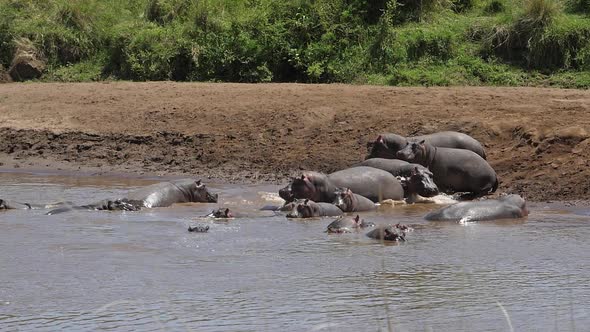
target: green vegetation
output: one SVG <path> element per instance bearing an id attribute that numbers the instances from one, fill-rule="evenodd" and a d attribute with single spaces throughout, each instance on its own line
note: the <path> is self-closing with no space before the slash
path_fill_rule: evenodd
<path id="1" fill-rule="evenodd" d="M 590 87 L 590 0 L 288 0 L 51 0 L 0 0 L 0 66 L 9 67 L 16 48 L 24 40 L 31 40 L 49 67 L 43 79 L 51 81 L 85 81 L 109 79 L 256 82 L 339 82 L 400 85 L 508 85 Z"/>

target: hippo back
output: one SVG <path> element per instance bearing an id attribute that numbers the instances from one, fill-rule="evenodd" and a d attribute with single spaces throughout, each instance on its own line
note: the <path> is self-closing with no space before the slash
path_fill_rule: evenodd
<path id="1" fill-rule="evenodd" d="M 413 164 L 403 160 L 395 159 L 376 158 L 372 158 L 363 161 L 352 166 L 353 167 L 366 166 L 375 168 L 383 170 L 388 172 L 395 176 L 409 177 L 414 169 L 418 168 L 422 170 L 427 169 L 423 166 L 418 164 Z"/>
<path id="2" fill-rule="evenodd" d="M 462 202 L 451 205 L 429 213 L 425 217 L 426 220 L 435 221 L 480 221 L 515 218 L 522 218 L 528 214 L 524 200 L 518 196 L 519 200 L 514 200 L 502 198 L 498 199 L 490 199 L 478 201 Z"/>
<path id="3" fill-rule="evenodd" d="M 350 188 L 355 193 L 365 197 L 375 202 L 386 199 L 401 200 L 404 198 L 404 191 L 399 181 L 391 174 L 383 170 L 371 167 L 363 166 L 359 166 L 335 172 L 328 175 L 328 177 L 332 183 L 339 187 L 343 187 Z"/>
<path id="4" fill-rule="evenodd" d="M 439 147 L 460 149 L 471 150 L 486 160 L 485 150 L 479 141 L 468 135 L 463 133 L 452 131 L 444 131 L 431 134 L 412 137 L 408 138 L 408 140 L 418 140 L 416 141 L 424 140 L 428 143 L 434 146 Z"/>
<path id="5" fill-rule="evenodd" d="M 144 201 L 144 207 L 150 208 L 155 207 L 166 207 L 176 203 L 182 203 L 191 202 L 191 194 L 192 186 L 196 186 L 195 181 L 191 179 L 185 180 L 176 180 L 174 181 L 157 183 L 143 188 L 138 189 L 129 193 L 128 199 L 133 200 Z"/>

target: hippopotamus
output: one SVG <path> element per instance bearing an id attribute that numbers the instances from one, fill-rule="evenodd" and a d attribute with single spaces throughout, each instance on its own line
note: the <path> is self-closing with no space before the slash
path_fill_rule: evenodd
<path id="1" fill-rule="evenodd" d="M 404 193 L 405 197 L 411 197 L 416 194 L 417 194 L 423 197 L 432 197 L 438 195 L 438 188 L 434 182 L 432 172 L 425 167 L 419 164 L 415 164 L 405 161 L 397 159 L 371 158 L 351 166 L 353 167 L 366 166 L 381 169 L 390 173 L 398 178 L 410 179 L 416 184 L 409 189 L 402 181 L 402 187 L 404 187 Z M 408 190 L 408 189 L 416 191 L 414 192 Z"/>
<path id="2" fill-rule="evenodd" d="M 396 159 L 396 153 L 407 145 L 408 141 L 414 140 L 419 141 L 423 140 L 436 147 L 440 147 L 462 149 L 469 150 L 474 152 L 484 159 L 486 159 L 485 151 L 481 143 L 469 135 L 453 131 L 444 131 L 426 135 L 416 136 L 407 138 L 399 135 L 390 133 L 379 135 L 375 141 L 371 143 L 372 147 L 366 159 L 375 158 L 381 158 Z"/>
<path id="3" fill-rule="evenodd" d="M 203 233 L 208 232 L 209 228 L 210 228 L 209 225 L 197 225 L 192 227 L 189 225 L 188 231 L 190 232 L 194 232 Z"/>
<path id="4" fill-rule="evenodd" d="M 451 205 L 429 213 L 425 217 L 426 220 L 433 221 L 460 221 L 464 222 L 475 221 L 481 221 L 503 219 L 509 219 L 522 218 L 528 215 L 528 211 L 525 200 L 519 195 L 513 194 L 500 197 L 497 199 L 489 199 L 477 201 L 461 202 Z"/>
<path id="5" fill-rule="evenodd" d="M 396 157 L 412 163 L 417 163 L 428 168 L 434 174 L 434 181 L 440 190 L 447 193 L 465 192 L 473 194 L 475 197 L 487 194 L 495 191 L 498 186 L 498 179 L 496 173 L 487 161 L 472 151 L 463 149 L 443 148 L 435 147 L 423 140 L 419 141 L 410 141 L 404 148 L 397 152 Z"/>
<path id="6" fill-rule="evenodd" d="M 222 219 L 225 218 L 229 219 L 230 218 L 234 218 L 234 214 L 231 212 L 229 208 L 221 208 L 214 210 L 209 214 L 204 217 L 210 217 Z"/>
<path id="7" fill-rule="evenodd" d="M 387 172 L 379 169 L 364 166 L 360 166 L 339 171 L 326 175 L 322 173 L 310 171 L 305 172 L 298 178 L 294 178 L 290 185 L 285 188 L 285 192 L 290 186 L 290 196 L 297 198 L 306 198 L 316 202 L 321 202 L 332 203 L 336 198 L 336 191 L 340 188 L 349 188 L 356 194 L 363 196 L 374 202 L 387 199 L 400 200 L 404 198 L 404 192 L 400 183 L 394 176 Z"/>
<path id="8" fill-rule="evenodd" d="M 406 202 L 413 203 L 420 200 L 418 196 L 427 197 L 433 197 L 439 194 L 438 188 L 433 180 L 433 174 L 428 169 L 415 167 L 408 177 L 401 177 L 400 181 L 404 190 Z"/>
<path id="9" fill-rule="evenodd" d="M 313 217 L 334 216 L 339 216 L 343 214 L 342 210 L 333 204 L 321 202 L 316 202 L 306 199 L 302 202 L 295 203 L 290 213 L 286 214 L 288 218 L 309 218 Z"/>
<path id="10" fill-rule="evenodd" d="M 70 202 L 64 202 L 45 204 L 36 204 L 19 202 L 11 201 L 7 201 L 0 198 L 0 210 L 19 209 L 23 210 L 38 209 L 47 209 L 60 207 L 65 206 L 70 206 L 73 204 Z"/>
<path id="11" fill-rule="evenodd" d="M 413 230 L 407 226 L 399 224 L 393 225 L 380 225 L 366 234 L 370 238 L 376 239 L 382 241 L 388 241 L 403 242 L 407 240 L 405 238 L 408 231 Z"/>
<path id="12" fill-rule="evenodd" d="M 175 203 L 199 202 L 216 203 L 218 198 L 218 194 L 212 195 L 201 180 L 185 179 L 158 183 L 139 189 L 130 193 L 127 197 L 113 200 L 104 200 L 91 204 L 57 209 L 49 212 L 46 214 L 51 215 L 72 210 L 115 210 L 136 211 L 144 208 L 167 207 Z"/>
<path id="13" fill-rule="evenodd" d="M 348 188 L 344 188 L 336 190 L 336 200 L 332 203 L 339 208 L 344 212 L 354 212 L 369 211 L 376 210 L 376 206 L 374 202 L 360 195 L 355 194 Z"/>
<path id="14" fill-rule="evenodd" d="M 366 222 L 364 219 L 360 219 L 359 214 L 355 217 L 342 217 L 344 216 L 339 217 L 327 226 L 326 233 L 349 233 L 353 231 L 353 230 L 357 230 L 362 228 L 373 227 L 374 223 L 370 222 Z"/>

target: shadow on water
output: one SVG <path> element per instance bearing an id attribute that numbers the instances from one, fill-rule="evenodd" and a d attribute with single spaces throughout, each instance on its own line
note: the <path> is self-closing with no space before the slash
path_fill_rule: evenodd
<path id="1" fill-rule="evenodd" d="M 527 219 L 466 224 L 426 222 L 421 218 L 436 205 L 383 206 L 374 212 L 363 214 L 363 218 L 378 224 L 403 223 L 414 227 L 404 243 L 381 243 L 365 236 L 366 231 L 337 235 L 323 233 L 332 219 L 291 220 L 269 211 L 259 211 L 260 206 L 280 204 L 276 194 L 280 186 L 264 185 L 229 186 L 222 183 L 206 183 L 222 197 L 218 204 L 186 204 L 137 212 L 74 211 L 55 216 L 45 216 L 41 210 L 0 212 L 0 256 L 3 285 L 0 289 L 0 326 L 7 330 L 118 330 L 275 331 L 442 330 L 465 331 L 548 330 L 584 330 L 590 323 L 589 249 L 590 221 L 584 210 L 536 203 L 530 205 L 531 213 Z M 0 173 L 1 194 L 16 200 L 45 202 L 65 200 L 81 203 L 125 194 L 127 190 L 153 183 L 155 179 L 80 176 Z M 201 217 L 219 207 L 229 207 L 239 217 L 226 220 L 213 220 Z M 196 223 L 205 223 L 210 226 L 209 233 L 188 233 L 187 227 Z"/>

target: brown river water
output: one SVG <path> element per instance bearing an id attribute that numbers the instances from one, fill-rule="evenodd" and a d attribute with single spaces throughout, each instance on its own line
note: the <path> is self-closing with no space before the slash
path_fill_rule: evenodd
<path id="1" fill-rule="evenodd" d="M 47 217 L 44 210 L 14 210 L 0 212 L 0 330 L 13 331 L 417 331 L 588 331 L 590 324 L 590 213 L 587 208 L 574 209 L 540 203 L 528 204 L 532 214 L 525 220 L 467 224 L 426 222 L 421 218 L 436 205 L 388 206 L 362 217 L 376 223 L 403 223 L 415 227 L 404 244 L 385 244 L 366 238 L 365 231 L 353 234 L 329 235 L 323 232 L 332 219 L 291 220 L 271 212 L 257 210 L 264 205 L 280 204 L 275 198 L 279 185 L 229 185 L 207 182 L 208 187 L 221 196 L 219 204 L 186 204 L 137 212 L 76 211 Z M 153 183 L 158 179 L 0 172 L 0 198 L 39 203 L 62 201 L 89 203 L 105 198 L 122 196 L 130 189 Z M 243 216 L 227 221 L 216 221 L 200 218 L 218 206 L 228 207 Z M 209 233 L 188 233 L 187 227 L 199 223 L 210 224 Z"/>

